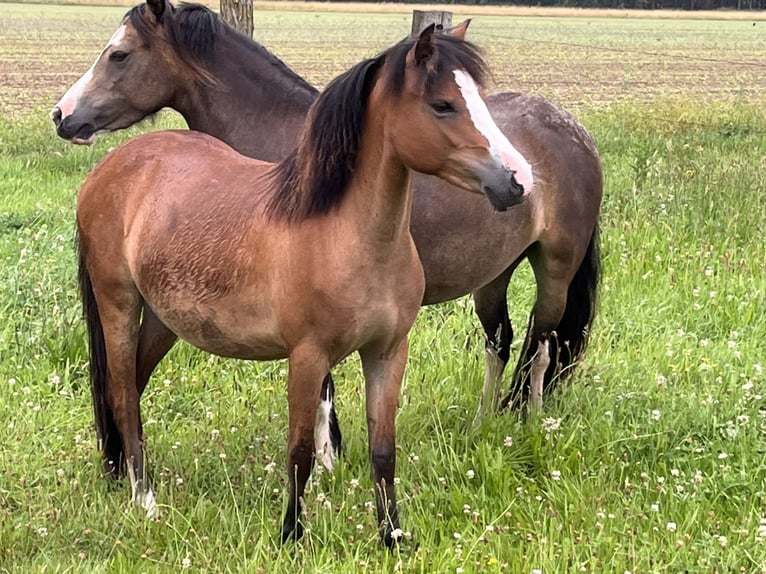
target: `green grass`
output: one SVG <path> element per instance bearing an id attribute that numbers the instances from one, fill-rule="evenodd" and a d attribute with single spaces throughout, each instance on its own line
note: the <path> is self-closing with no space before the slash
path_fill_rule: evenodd
<path id="1" fill-rule="evenodd" d="M 112 147 L 139 129 L 101 137 L 93 148 L 74 147 L 56 138 L 46 115 L 55 87 L 25 91 L 24 114 L 0 116 L 0 539 L 0 572 L 176 572 L 180 570 L 216 572 L 549 572 L 766 572 L 766 352 L 765 208 L 766 117 L 763 99 L 689 95 L 679 96 L 684 79 L 646 91 L 633 84 L 616 88 L 591 74 L 578 87 L 587 96 L 563 97 L 595 136 L 602 156 L 606 182 L 602 222 L 604 272 L 600 309 L 584 364 L 567 384 L 548 398 L 542 416 L 526 421 L 510 413 L 471 428 L 483 376 L 483 340 L 470 298 L 422 310 L 411 336 L 411 352 L 397 421 L 400 512 L 408 536 L 402 552 L 389 555 L 378 546 L 367 458 L 363 387 L 358 361 L 352 357 L 338 369 L 338 403 L 347 451 L 335 474 L 315 474 L 306 495 L 308 534 L 298 546 L 279 548 L 278 532 L 285 505 L 287 422 L 283 362 L 249 363 L 219 359 L 179 344 L 157 370 L 142 404 L 150 463 L 163 518 L 148 523 L 129 504 L 130 484 L 103 481 L 95 448 L 87 375 L 87 353 L 77 294 L 73 228 L 77 189 L 89 170 Z M 345 66 L 398 37 L 377 26 L 366 27 L 333 56 L 312 67 L 323 38 L 348 37 L 352 21 L 272 12 L 262 33 L 322 83 Z M 30 48 L 36 28 L 46 47 L 62 28 L 46 18 L 23 30 L 16 25 L 36 9 L 4 6 L 0 17 L 0 52 L 7 61 L 38 61 Z M 113 9 L 106 20 L 97 9 L 67 8 L 86 11 L 91 25 L 68 47 L 87 55 L 87 68 L 124 9 Z M 534 295 L 530 270 L 524 265 L 511 285 L 512 317 L 519 338 Z M 586 32 L 582 21 L 560 19 L 560 38 Z M 711 55 L 688 37 L 676 47 L 685 54 Z M 64 86 L 82 72 L 69 63 L 58 81 Z M 163 113 L 153 128 L 180 126 L 177 117 Z M 494 67 L 515 48 L 490 49 Z M 521 19 L 545 37 L 543 20 Z M 717 32 L 707 23 L 697 23 L 715 45 Z M 615 60 L 609 65 L 635 79 L 637 74 Z M 725 84 L 732 78 L 721 69 L 715 80 Z M 532 74 L 524 85 L 540 92 Z M 682 22 L 661 32 L 690 29 Z M 553 97 L 555 83 L 539 85 Z M 62 69 L 61 60 L 51 56 L 51 68 Z M 62 22 L 72 29 L 80 14 Z M 288 47 L 287 33 L 301 38 Z M 564 50 L 547 53 L 553 63 Z M 44 75 L 28 74 L 31 85 Z"/>

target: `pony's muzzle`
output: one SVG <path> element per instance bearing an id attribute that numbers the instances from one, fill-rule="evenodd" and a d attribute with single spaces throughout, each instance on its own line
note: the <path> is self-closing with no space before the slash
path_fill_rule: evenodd
<path id="1" fill-rule="evenodd" d="M 68 116 L 67 118 L 63 118 L 62 110 L 57 106 L 51 110 L 51 118 L 55 126 L 57 135 L 63 139 L 70 140 L 76 144 L 88 145 L 94 141 L 96 134 L 96 130 L 94 125 L 90 123 L 76 123 L 72 121 L 73 116 Z"/>
<path id="2" fill-rule="evenodd" d="M 62 110 L 57 106 L 51 110 L 51 118 L 55 125 L 58 131 L 58 129 L 62 122 Z"/>
<path id="3" fill-rule="evenodd" d="M 511 207 L 519 204 L 524 200 L 525 188 L 515 177 L 516 171 L 508 169 L 498 163 L 483 171 L 481 180 L 482 182 L 482 190 L 495 210 L 500 211 L 504 211 Z"/>

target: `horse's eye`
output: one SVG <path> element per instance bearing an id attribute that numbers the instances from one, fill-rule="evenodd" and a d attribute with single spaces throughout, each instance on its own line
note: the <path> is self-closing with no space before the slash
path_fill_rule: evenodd
<path id="1" fill-rule="evenodd" d="M 110 61 L 118 63 L 124 62 L 128 58 L 129 54 L 128 52 L 120 51 L 113 51 L 109 56 Z"/>
<path id="2" fill-rule="evenodd" d="M 432 108 L 436 114 L 442 116 L 454 113 L 456 111 L 452 103 L 445 101 L 438 101 L 431 104 Z"/>

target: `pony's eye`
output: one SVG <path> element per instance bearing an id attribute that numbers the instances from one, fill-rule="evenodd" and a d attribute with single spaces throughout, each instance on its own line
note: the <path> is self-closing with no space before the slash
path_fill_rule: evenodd
<path id="1" fill-rule="evenodd" d="M 431 104 L 432 108 L 436 114 L 442 116 L 450 114 L 456 111 L 452 103 L 445 101 L 438 101 Z"/>
<path id="2" fill-rule="evenodd" d="M 109 60 L 113 62 L 119 63 L 124 62 L 128 58 L 129 54 L 128 52 L 120 51 L 113 51 L 109 56 Z"/>

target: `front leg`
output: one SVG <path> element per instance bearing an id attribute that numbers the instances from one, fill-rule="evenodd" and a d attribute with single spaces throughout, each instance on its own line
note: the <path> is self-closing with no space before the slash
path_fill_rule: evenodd
<path id="1" fill-rule="evenodd" d="M 395 432 L 395 417 L 408 350 L 407 340 L 404 338 L 387 348 L 373 347 L 360 351 L 366 383 L 366 395 L 370 459 L 373 482 L 375 486 L 377 515 L 381 540 L 387 547 L 392 548 L 398 541 L 397 531 L 400 531 L 394 484 L 396 451 Z"/>
<path id="2" fill-rule="evenodd" d="M 328 362 L 324 354 L 314 346 L 302 346 L 291 352 L 289 359 L 288 389 L 289 431 L 287 465 L 289 485 L 288 507 L 282 526 L 282 543 L 289 539 L 298 540 L 303 536 L 303 527 L 301 523 L 302 501 L 306 485 L 312 469 L 314 457 L 314 424 L 316 419 L 319 395 L 323 379 L 329 369 Z"/>

